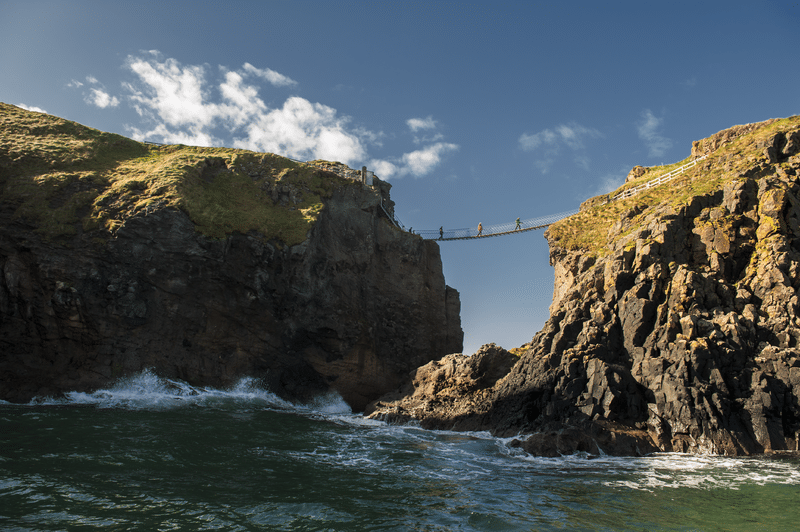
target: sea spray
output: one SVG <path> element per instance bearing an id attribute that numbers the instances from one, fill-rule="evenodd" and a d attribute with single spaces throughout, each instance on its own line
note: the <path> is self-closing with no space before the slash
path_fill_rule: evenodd
<path id="1" fill-rule="evenodd" d="M 38 406 L 55 405 L 92 405 L 99 408 L 138 409 L 150 410 L 167 409 L 192 405 L 214 404 L 219 405 L 228 402 L 250 402 L 267 407 L 291 409 L 296 406 L 263 388 L 258 379 L 243 377 L 234 385 L 226 389 L 193 386 L 181 380 L 160 377 L 150 368 L 139 373 L 118 379 L 110 388 L 97 390 L 89 393 L 81 392 L 68 392 L 61 398 L 46 397 L 33 399 L 29 404 Z"/>

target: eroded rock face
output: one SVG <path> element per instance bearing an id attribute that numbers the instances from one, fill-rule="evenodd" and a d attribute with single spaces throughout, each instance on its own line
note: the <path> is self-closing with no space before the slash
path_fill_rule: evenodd
<path id="1" fill-rule="evenodd" d="M 446 409 L 437 408 L 432 398 L 428 412 L 413 409 L 407 401 L 379 405 L 373 417 L 435 419 L 436 425 L 487 429 L 504 436 L 534 433 L 517 444 L 533 454 L 554 455 L 579 451 L 626 455 L 668 451 L 739 455 L 800 448 L 800 321 L 798 294 L 800 277 L 800 132 L 797 127 L 771 135 L 760 147 L 762 156 L 718 190 L 693 197 L 687 204 L 673 208 L 669 203 L 631 207 L 609 231 L 609 254 L 596 258 L 550 245 L 556 278 L 550 318 L 509 372 L 491 387 L 465 393 L 463 399 L 450 399 Z M 744 133 L 718 134 L 710 145 Z M 431 386 L 420 381 L 411 398 Z"/>
<path id="2" fill-rule="evenodd" d="M 388 394 L 366 408 L 365 415 L 392 423 L 400 423 L 418 419 L 424 428 L 450 430 L 479 430 L 483 428 L 475 418 L 475 410 L 485 405 L 484 396 L 511 368 L 518 361 L 517 357 L 494 344 L 487 344 L 470 357 L 459 353 L 451 354 L 437 361 L 432 361 L 414 371 L 412 379 L 396 392 Z"/>
<path id="3" fill-rule="evenodd" d="M 337 188 L 305 242 L 290 248 L 256 234 L 233 234 L 220 241 L 201 236 L 183 211 L 165 208 L 149 209 L 129 219 L 105 245 L 81 235 L 56 245 L 43 242 L 26 222 L 12 219 L 13 208 L 0 210 L 0 399 L 15 401 L 107 385 L 118 377 L 152 367 L 160 374 L 202 385 L 227 386 L 244 376 L 260 377 L 271 390 L 287 398 L 303 400 L 333 388 L 356 410 L 400 384 L 409 372 L 430 360 L 462 349 L 459 294 L 445 285 L 437 244 L 397 230 L 378 214 L 379 192 L 355 186 Z"/>

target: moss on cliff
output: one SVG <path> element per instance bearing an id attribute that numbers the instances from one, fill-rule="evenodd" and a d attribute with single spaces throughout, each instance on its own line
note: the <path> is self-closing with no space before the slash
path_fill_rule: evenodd
<path id="1" fill-rule="evenodd" d="M 258 231 L 267 239 L 276 238 L 291 246 L 304 241 L 323 206 L 323 199 L 330 196 L 335 187 L 356 183 L 280 156 L 226 148 L 206 148 L 177 145 L 161 146 L 138 142 L 119 135 L 103 132 L 60 118 L 0 103 L 0 198 L 15 209 L 15 217 L 36 225 L 38 233 L 49 239 L 57 239 L 83 232 L 98 231 L 97 236 L 112 234 L 130 217 L 153 208 L 173 207 L 185 211 L 201 233 L 219 239 L 232 232 Z"/>
<path id="2" fill-rule="evenodd" d="M 628 183 L 611 193 L 595 197 L 584 202 L 579 213 L 550 226 L 546 236 L 552 245 L 568 250 L 582 250 L 594 256 L 604 256 L 613 248 L 615 243 L 637 229 L 639 214 L 647 208 L 657 205 L 667 205 L 676 209 L 691 202 L 693 198 L 718 191 L 727 183 L 743 176 L 753 176 L 776 163 L 769 152 L 770 142 L 778 132 L 796 131 L 800 129 L 800 115 L 783 119 L 771 120 L 755 125 L 745 133 L 709 152 L 706 159 L 669 182 L 645 191 L 625 200 L 609 201 L 616 195 L 628 189 L 656 178 L 690 161 L 693 157 L 668 165 L 648 168 L 647 172 L 639 179 Z M 632 222 L 624 231 L 610 231 L 624 218 Z M 714 144 L 705 140 L 695 143 L 700 148 Z"/>

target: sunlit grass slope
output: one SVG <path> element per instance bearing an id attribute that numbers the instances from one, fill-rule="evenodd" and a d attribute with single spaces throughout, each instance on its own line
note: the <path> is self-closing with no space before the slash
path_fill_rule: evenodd
<path id="1" fill-rule="evenodd" d="M 625 235 L 609 235 L 609 231 L 621 217 L 635 206 L 641 211 L 656 205 L 668 205 L 677 209 L 689 203 L 693 197 L 704 195 L 723 188 L 726 183 L 746 174 L 754 168 L 767 163 L 764 148 L 766 141 L 779 131 L 784 131 L 800 127 L 800 115 L 772 122 L 739 137 L 714 151 L 703 161 L 667 183 L 655 187 L 623 200 L 608 201 L 613 197 L 627 189 L 656 178 L 690 161 L 691 157 L 670 165 L 649 167 L 644 175 L 608 194 L 595 197 L 585 201 L 579 213 L 549 226 L 547 239 L 556 246 L 569 250 L 581 250 L 596 256 L 602 256 L 608 253 L 613 241 Z M 635 224 L 627 232 L 635 230 Z"/>
<path id="2" fill-rule="evenodd" d="M 201 233 L 214 238 L 221 238 L 230 233 L 256 231 L 266 239 L 278 239 L 290 246 L 302 242 L 318 216 L 325 197 L 329 197 L 337 186 L 353 186 L 354 182 L 280 156 L 226 148 L 204 148 L 179 145 L 160 146 L 138 142 L 119 135 L 103 132 L 60 118 L 0 103 L 0 201 L 14 209 L 14 217 L 32 223 L 40 235 L 54 241 L 82 232 L 95 232 L 99 239 L 111 235 L 130 217 L 146 209 L 172 207 L 185 211 Z"/>

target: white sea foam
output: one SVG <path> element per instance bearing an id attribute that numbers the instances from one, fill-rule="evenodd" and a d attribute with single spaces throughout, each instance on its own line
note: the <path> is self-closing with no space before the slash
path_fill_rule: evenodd
<path id="1" fill-rule="evenodd" d="M 148 369 L 134 375 L 120 379 L 109 388 L 88 393 L 82 392 L 68 392 L 61 398 L 34 398 L 29 404 L 34 405 L 90 405 L 102 408 L 117 408 L 151 410 L 167 409 L 191 405 L 194 406 L 215 405 L 227 403 L 249 403 L 281 409 L 296 409 L 298 406 L 284 400 L 263 388 L 257 379 L 246 377 L 241 379 L 234 385 L 226 389 L 193 386 L 181 380 L 160 377 L 152 370 Z"/>
<path id="2" fill-rule="evenodd" d="M 334 391 L 331 391 L 312 400 L 306 407 L 316 412 L 328 414 L 352 414 L 352 410 L 350 407 L 339 394 Z"/>
<path id="3" fill-rule="evenodd" d="M 539 474 L 573 475 L 578 474 L 609 487 L 649 491 L 680 488 L 707 489 L 738 489 L 746 485 L 800 485 L 800 470 L 797 459 L 777 459 L 766 457 L 728 457 L 712 455 L 697 455 L 677 453 L 658 453 L 643 457 L 632 457 L 594 456 L 583 453 L 554 457 L 535 457 L 508 445 L 514 438 L 498 439 L 498 453 L 516 463 L 516 468 L 529 469 Z M 504 468 L 514 467 L 507 463 Z"/>
<path id="4" fill-rule="evenodd" d="M 410 467 L 402 457 L 421 455 L 436 466 L 424 473 L 431 478 L 452 478 L 468 481 L 505 475 L 530 474 L 544 478 L 580 475 L 587 482 L 595 482 L 606 487 L 648 491 L 677 488 L 708 489 L 738 489 L 746 485 L 800 485 L 800 471 L 797 460 L 775 460 L 751 458 L 735 458 L 667 453 L 638 458 L 600 457 L 578 454 L 553 458 L 533 457 L 508 445 L 514 438 L 496 438 L 485 432 L 464 433 L 426 430 L 414 425 L 391 425 L 355 414 L 338 394 L 332 393 L 321 396 L 306 404 L 294 404 L 281 399 L 267 390 L 257 379 L 244 378 L 228 389 L 192 386 L 182 381 L 160 377 L 152 370 L 120 380 L 110 387 L 90 393 L 71 392 L 60 399 L 36 398 L 31 405 L 87 405 L 99 408 L 117 408 L 135 410 L 160 410 L 190 407 L 242 408 L 246 411 L 263 408 L 284 411 L 353 427 L 353 431 L 331 430 L 332 446 L 323 446 L 312 453 L 300 453 L 299 458 L 360 470 L 396 463 L 400 456 L 401 468 Z"/>

